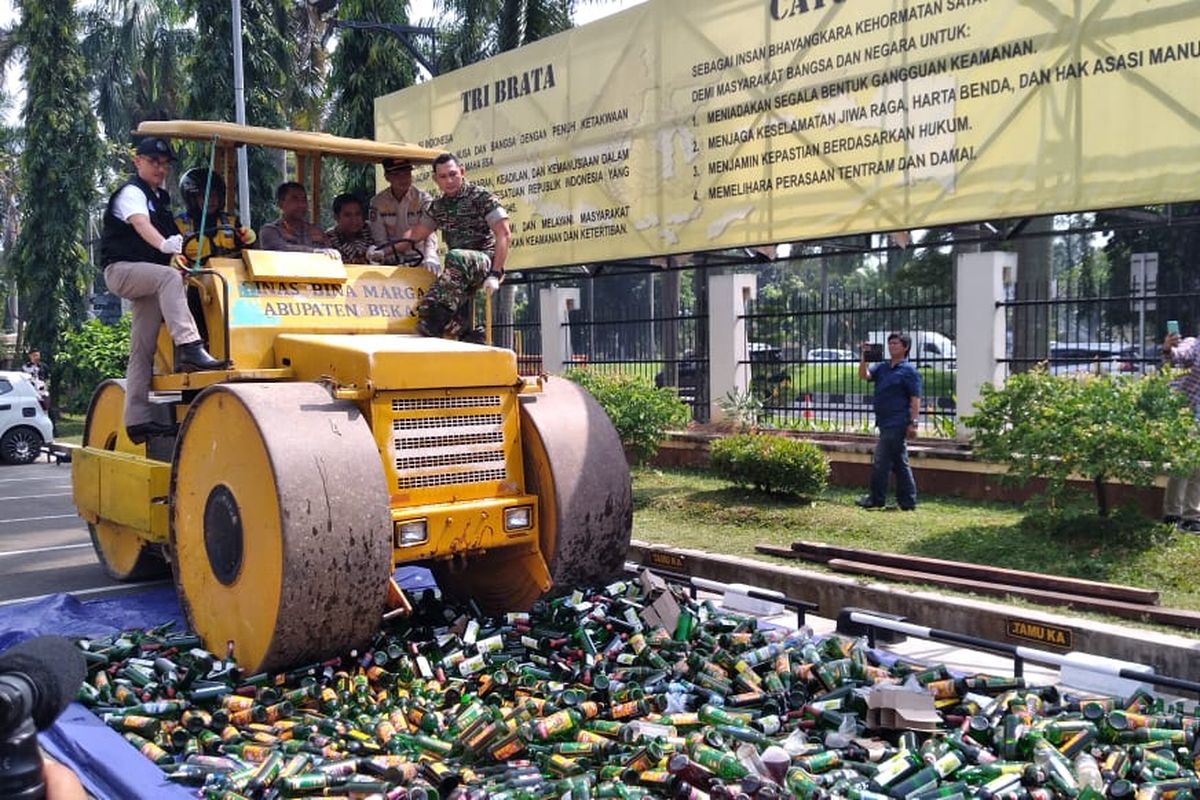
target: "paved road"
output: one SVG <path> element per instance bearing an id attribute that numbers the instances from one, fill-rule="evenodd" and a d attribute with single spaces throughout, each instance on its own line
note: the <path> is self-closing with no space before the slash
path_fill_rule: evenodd
<path id="1" fill-rule="evenodd" d="M 0 465 L 0 606 L 59 592 L 69 592 L 83 599 L 140 590 L 146 584 L 121 584 L 109 578 L 96 559 L 86 526 L 76 514 L 71 498 L 70 465 L 37 463 L 23 466 Z"/>

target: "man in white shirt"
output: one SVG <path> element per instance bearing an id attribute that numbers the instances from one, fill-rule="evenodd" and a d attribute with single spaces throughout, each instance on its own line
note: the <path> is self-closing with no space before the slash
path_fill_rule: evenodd
<path id="1" fill-rule="evenodd" d="M 129 363 L 127 369 L 124 420 L 129 438 L 138 444 L 153 436 L 173 434 L 176 426 L 153 419 L 154 405 L 149 401 L 155 348 L 160 323 L 164 320 L 177 347 L 175 367 L 181 371 L 222 369 L 226 364 L 213 358 L 204 347 L 188 306 L 182 275 L 172 264 L 174 256 L 182 252 L 182 236 L 177 232 L 167 192 L 162 188 L 174 155 L 166 139 L 150 136 L 137 145 L 133 162 L 136 173 L 110 197 L 103 219 L 101 238 L 101 261 L 108 290 L 132 303 L 132 322 Z"/>
<path id="2" fill-rule="evenodd" d="M 370 202 L 369 225 L 375 245 L 374 251 L 367 254 L 373 263 L 396 264 L 406 260 L 403 252 L 398 252 L 395 243 L 403 237 L 405 233 L 415 226 L 432 199 L 430 195 L 413 184 L 412 174 L 413 166 L 409 161 L 388 158 L 383 160 L 382 164 L 389 187 L 375 195 Z M 440 258 L 438 254 L 438 234 L 434 232 L 418 243 L 415 250 L 420 256 L 420 264 L 436 275 L 440 268 Z"/>

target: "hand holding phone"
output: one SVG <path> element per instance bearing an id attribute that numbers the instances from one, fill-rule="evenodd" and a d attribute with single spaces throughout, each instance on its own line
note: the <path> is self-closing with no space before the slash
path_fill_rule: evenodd
<path id="1" fill-rule="evenodd" d="M 1178 336 L 1180 333 L 1180 328 L 1178 320 L 1168 320 L 1166 324 L 1166 330 L 1168 334 Z"/>

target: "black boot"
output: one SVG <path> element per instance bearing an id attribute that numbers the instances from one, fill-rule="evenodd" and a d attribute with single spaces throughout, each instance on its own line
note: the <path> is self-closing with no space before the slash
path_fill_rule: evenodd
<path id="1" fill-rule="evenodd" d="M 486 333 L 483 326 L 475 326 L 477 327 L 463 329 L 457 336 L 460 341 L 481 345 L 486 343 Z"/>
<path id="2" fill-rule="evenodd" d="M 152 437 L 174 435 L 178 429 L 175 424 L 153 420 L 143 423 L 139 423 L 126 428 L 127 435 L 134 444 L 142 444 Z"/>
<path id="3" fill-rule="evenodd" d="M 442 336 L 452 317 L 452 312 L 444 306 L 436 303 L 426 303 L 418 307 L 418 316 L 417 331 L 421 336 L 438 338 Z"/>
<path id="4" fill-rule="evenodd" d="M 175 366 L 177 371 L 188 372 L 203 370 L 219 370 L 225 367 L 226 363 L 213 358 L 206 350 L 201 340 L 177 346 Z"/>

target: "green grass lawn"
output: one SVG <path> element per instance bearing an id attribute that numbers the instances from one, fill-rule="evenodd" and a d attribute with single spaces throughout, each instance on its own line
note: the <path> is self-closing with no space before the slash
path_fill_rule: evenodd
<path id="1" fill-rule="evenodd" d="M 827 394 L 873 394 L 872 384 L 858 379 L 857 364 L 821 363 L 816 362 L 790 368 L 791 380 L 796 393 Z M 953 396 L 955 392 L 955 371 L 923 367 L 918 369 L 922 377 L 924 397 Z M 764 375 L 768 365 L 754 365 L 755 376 Z"/>
<path id="2" fill-rule="evenodd" d="M 85 418 L 85 414 L 79 413 L 61 412 L 59 417 L 54 424 L 54 440 L 59 443 L 78 445 L 82 443 L 82 437 Z"/>
<path id="3" fill-rule="evenodd" d="M 820 569 L 819 565 L 755 554 L 754 545 L 764 543 L 785 546 L 796 540 L 827 542 L 842 546 L 979 563 L 1156 589 L 1161 593 L 1161 605 L 1200 610 L 1200 536 L 1181 533 L 1131 512 L 1123 511 L 1106 520 L 1098 517 L 1085 504 L 1057 518 L 1011 505 L 925 496 L 916 513 L 866 511 L 853 506 L 862 489 L 830 488 L 816 503 L 804 504 L 741 490 L 703 472 L 641 469 L 634 472 L 634 537 L 646 541 Z"/>

